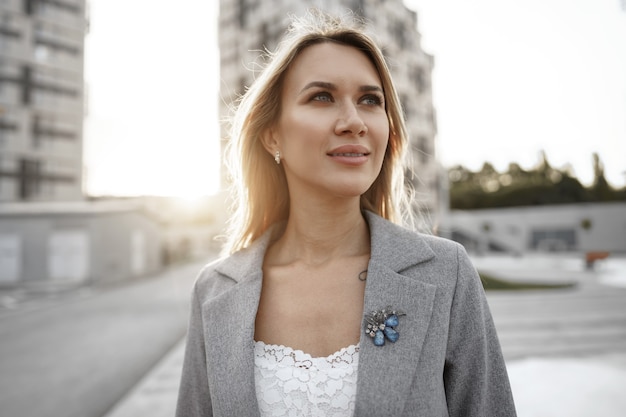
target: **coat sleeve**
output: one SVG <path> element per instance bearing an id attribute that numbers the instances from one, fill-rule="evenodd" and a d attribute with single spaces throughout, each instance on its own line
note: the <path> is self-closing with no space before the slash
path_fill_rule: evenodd
<path id="1" fill-rule="evenodd" d="M 458 244 L 457 249 L 458 270 L 457 281 L 451 307 L 448 340 L 444 373 L 444 380 L 448 409 L 450 417 L 461 416 L 477 416 L 503 417 L 516 416 L 516 413 L 505 364 L 493 321 L 479 276 L 470 261 L 463 247 Z"/>
<path id="2" fill-rule="evenodd" d="M 212 404 L 208 384 L 206 360 L 206 354 L 204 338 L 203 323 L 201 311 L 201 306 L 198 294 L 198 285 L 197 281 L 192 293 L 191 302 L 191 307 L 185 351 L 183 366 L 176 411 L 176 417 L 197 417 L 212 416 Z"/>

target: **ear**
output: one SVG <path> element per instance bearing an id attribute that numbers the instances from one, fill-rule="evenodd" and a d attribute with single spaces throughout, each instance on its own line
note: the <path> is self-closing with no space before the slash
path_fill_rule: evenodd
<path id="1" fill-rule="evenodd" d="M 264 147 L 270 155 L 274 155 L 278 151 L 280 150 L 279 143 L 277 139 L 273 128 L 269 128 L 261 134 L 260 138 L 262 143 Z"/>

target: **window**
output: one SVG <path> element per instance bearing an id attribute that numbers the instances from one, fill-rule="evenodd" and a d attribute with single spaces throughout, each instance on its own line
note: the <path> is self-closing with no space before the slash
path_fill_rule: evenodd
<path id="1" fill-rule="evenodd" d="M 24 8 L 24 13 L 26 13 L 28 15 L 32 15 L 36 6 L 37 0 L 24 0 L 24 4 L 23 2 Z"/>
<path id="2" fill-rule="evenodd" d="M 404 49 L 410 46 L 410 42 L 407 36 L 411 31 L 406 30 L 405 26 L 401 20 L 395 19 L 390 19 L 389 23 L 390 27 L 390 31 L 393 35 L 397 42 L 397 44 L 400 49 Z"/>
<path id="3" fill-rule="evenodd" d="M 22 66 L 22 78 L 21 82 L 22 84 L 22 104 L 26 105 L 31 103 L 32 81 L 32 70 L 27 66 Z"/>
<path id="4" fill-rule="evenodd" d="M 432 150 L 430 145 L 431 145 L 429 138 L 425 136 L 420 136 L 417 138 L 417 142 L 414 147 L 414 151 L 418 154 L 418 156 L 420 163 L 425 164 L 427 163 L 432 155 Z"/>
<path id="5" fill-rule="evenodd" d="M 428 90 L 428 83 L 426 78 L 426 74 L 425 70 L 421 67 L 414 67 L 411 72 L 411 77 L 416 86 L 419 93 L 423 93 Z"/>
<path id="6" fill-rule="evenodd" d="M 352 0 L 351 4 L 349 5 L 349 9 L 350 9 L 354 12 L 359 15 L 363 15 L 364 11 L 363 8 L 364 4 L 364 0 Z"/>
<path id="7" fill-rule="evenodd" d="M 32 120 L 31 125 L 33 141 L 34 146 L 39 146 L 44 139 L 60 139 L 73 140 L 77 138 L 77 136 L 73 128 L 74 127 L 56 120 L 50 116 L 46 117 L 35 115 Z"/>
<path id="8" fill-rule="evenodd" d="M 270 48 L 271 38 L 269 31 L 268 25 L 267 23 L 263 23 L 260 30 L 261 48 Z"/>
<path id="9" fill-rule="evenodd" d="M 19 187 L 19 199 L 26 200 L 32 198 L 38 195 L 40 191 L 41 181 L 41 165 L 40 161 L 31 159 L 21 159 L 18 175 Z"/>
<path id="10" fill-rule="evenodd" d="M 8 139 L 10 132 L 14 132 L 17 131 L 17 124 L 8 120 L 7 120 L 2 117 L 2 113 L 3 109 L 0 105 L 0 148 L 4 146 Z"/>
<path id="11" fill-rule="evenodd" d="M 404 94 L 400 94 L 400 99 L 403 112 L 405 121 L 406 120 L 410 120 L 413 114 L 413 110 L 410 104 L 409 98 L 408 96 Z"/>
<path id="12" fill-rule="evenodd" d="M 80 48 L 65 42 L 49 39 L 38 38 L 35 40 L 36 48 L 45 48 L 46 52 L 50 49 L 68 54 L 74 56 L 80 56 L 81 52 Z"/>
<path id="13" fill-rule="evenodd" d="M 25 2 L 31 3 L 31 11 L 35 11 L 37 15 L 43 16 L 46 15 L 50 15 L 56 12 L 60 12 L 69 13 L 75 15 L 80 15 L 82 9 L 77 5 L 73 4 L 60 0 L 34 0 L 28 1 Z"/>
<path id="14" fill-rule="evenodd" d="M 245 76 L 241 76 L 239 79 L 237 87 L 238 89 L 238 94 L 240 95 L 244 95 L 247 89 L 247 81 Z"/>
<path id="15" fill-rule="evenodd" d="M 239 16 L 238 14 L 240 28 L 241 27 L 242 28 L 246 27 L 246 22 L 247 24 L 246 18 L 246 14 L 247 10 L 246 0 L 239 0 Z"/>
<path id="16" fill-rule="evenodd" d="M 262 23 L 259 36 L 261 40 L 260 49 L 264 49 L 273 50 L 276 46 L 278 42 L 278 38 L 276 28 L 280 27 L 280 23 L 274 24 Z"/>
<path id="17" fill-rule="evenodd" d="M 565 228 L 563 229 L 537 229 L 532 231 L 530 246 L 531 249 L 547 251 L 553 252 L 558 251 L 573 250 L 577 248 L 577 239 L 576 230 L 572 228 L 572 229 Z"/>
<path id="18" fill-rule="evenodd" d="M 21 37 L 21 33 L 18 31 L 9 27 L 8 26 L 5 20 L 3 20 L 2 25 L 1 27 L 0 25 L 0 39 L 5 38 L 15 39 L 19 39 Z"/>

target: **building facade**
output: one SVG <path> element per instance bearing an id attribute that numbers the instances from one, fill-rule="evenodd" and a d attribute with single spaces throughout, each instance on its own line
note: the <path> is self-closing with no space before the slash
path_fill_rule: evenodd
<path id="1" fill-rule="evenodd" d="M 72 202 L 25 202 L 0 204 L 0 286 L 25 286 L 35 284 L 77 285 L 113 282 L 154 274 L 162 269 L 162 228 L 157 219 L 145 210 L 139 202 L 129 201 L 108 201 L 102 202 L 76 201 Z"/>
<path id="2" fill-rule="evenodd" d="M 434 58 L 422 49 L 418 30 L 416 13 L 406 8 L 401 0 L 284 0 L 280 1 L 260 0 L 220 0 L 219 41 L 221 64 L 221 74 L 220 111 L 222 120 L 228 117 L 230 109 L 254 78 L 255 72 L 263 66 L 259 58 L 263 51 L 275 49 L 289 22 L 289 14 L 302 15 L 312 7 L 338 14 L 344 14 L 348 9 L 365 18 L 369 25 L 369 31 L 374 35 L 385 54 L 401 99 L 410 137 L 413 169 L 412 184 L 416 192 L 416 207 L 425 221 L 424 228 L 431 229 L 440 223 L 448 205 L 446 175 L 437 160 L 435 150 L 436 116 L 433 104 L 431 79 L 434 63 Z M 228 132 L 222 130 L 223 150 Z"/>
<path id="3" fill-rule="evenodd" d="M 82 199 L 84 91 L 83 71 L 84 39 L 87 26 L 86 0 L 0 0 L 0 202 L 31 201 L 69 201 Z"/>
<path id="4" fill-rule="evenodd" d="M 537 252 L 608 252 L 622 255 L 626 254 L 626 203 L 618 202 L 609 203 L 592 203 L 486 209 L 466 211 L 452 210 L 450 214 L 450 225 L 453 238 L 463 244 L 469 252 L 484 253 L 492 251 L 518 254 Z"/>

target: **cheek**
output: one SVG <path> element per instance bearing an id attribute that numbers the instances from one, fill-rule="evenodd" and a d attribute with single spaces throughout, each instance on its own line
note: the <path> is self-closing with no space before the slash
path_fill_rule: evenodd
<path id="1" fill-rule="evenodd" d="M 390 131 L 389 124 L 387 118 L 383 119 L 385 120 L 381 120 L 379 124 L 377 124 L 375 130 L 370 129 L 370 132 L 374 134 L 374 141 L 377 148 L 377 153 L 376 151 L 377 159 L 377 165 L 382 166 L 386 152 L 390 142 Z"/>
<path id="2" fill-rule="evenodd" d="M 305 114 L 291 114 L 289 115 L 285 115 L 281 120 L 279 124 L 279 132 L 283 141 L 288 141 L 297 140 L 300 138 L 306 137 L 309 132 L 312 133 L 315 131 L 319 132 L 321 129 L 321 124 L 318 117 L 309 116 Z"/>
<path id="3" fill-rule="evenodd" d="M 300 115 L 290 115 L 282 119 L 278 131 L 280 146 L 285 153 L 285 157 L 289 156 L 294 157 L 301 158 L 303 154 L 310 156 L 322 151 L 324 148 L 325 139 L 328 135 L 326 125 L 321 121 L 319 117 Z M 305 158 L 306 161 L 311 158 Z"/>
<path id="4" fill-rule="evenodd" d="M 378 145 L 386 148 L 389 141 L 390 135 L 390 129 L 388 119 L 386 118 L 378 120 L 376 124 L 370 128 L 371 133 L 375 136 L 375 140 Z"/>

